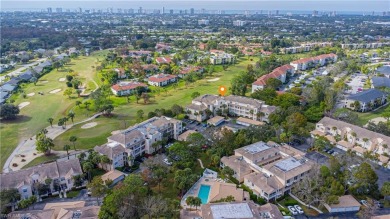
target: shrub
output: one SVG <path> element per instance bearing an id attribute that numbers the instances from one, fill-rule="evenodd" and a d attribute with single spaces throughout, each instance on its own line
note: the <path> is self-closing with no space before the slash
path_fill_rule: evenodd
<path id="1" fill-rule="evenodd" d="M 21 157 L 25 157 L 25 155 L 20 155 Z"/>
<path id="2" fill-rule="evenodd" d="M 19 165 L 17 163 L 13 163 L 12 165 L 13 167 L 17 167 Z"/>
<path id="3" fill-rule="evenodd" d="M 23 159 L 20 161 L 24 162 L 27 160 Z"/>

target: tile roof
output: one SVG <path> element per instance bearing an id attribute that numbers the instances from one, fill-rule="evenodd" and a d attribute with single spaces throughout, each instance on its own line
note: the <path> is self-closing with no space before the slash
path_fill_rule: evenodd
<path id="1" fill-rule="evenodd" d="M 318 61 L 322 59 L 331 58 L 337 57 L 338 56 L 332 53 L 328 54 L 323 54 L 318 56 L 306 58 L 301 59 L 293 61 L 293 62 L 290 63 L 294 64 L 301 64 L 314 61 Z"/>
<path id="2" fill-rule="evenodd" d="M 128 90 L 132 90 L 137 88 L 138 87 L 147 87 L 147 85 L 143 83 L 137 82 L 128 82 L 124 81 L 119 83 L 118 83 L 112 86 L 111 88 L 115 90 L 115 91 Z"/>
<path id="3" fill-rule="evenodd" d="M 284 188 L 283 184 L 274 176 L 267 176 L 263 173 L 259 173 L 255 172 L 244 176 L 245 177 L 243 178 L 248 180 L 256 186 L 268 194 L 270 194 L 277 191 L 279 189 Z"/>
<path id="4" fill-rule="evenodd" d="M 112 159 L 119 154 L 122 154 L 127 151 L 126 150 L 122 145 L 113 143 L 109 143 L 99 146 L 95 146 L 94 149 L 97 152 L 103 155 L 106 155 L 109 159 L 113 160 Z"/>
<path id="5" fill-rule="evenodd" d="M 374 132 L 364 128 L 348 123 L 338 120 L 333 119 L 329 117 L 325 117 L 321 119 L 317 124 L 321 124 L 325 126 L 332 127 L 336 127 L 341 130 L 344 130 L 345 128 L 349 128 L 354 132 L 360 137 L 365 137 L 373 139 L 376 138 L 380 138 L 389 143 L 390 143 L 390 137 L 387 136 L 379 133 Z"/>
<path id="6" fill-rule="evenodd" d="M 253 84 L 254 85 L 266 85 L 267 80 L 271 78 L 277 78 L 284 74 L 286 74 L 287 71 L 292 70 L 295 68 L 287 63 L 286 65 L 284 65 L 274 69 L 271 73 L 264 75 L 257 79 Z"/>
<path id="7" fill-rule="evenodd" d="M 156 60 L 157 63 L 160 64 L 165 64 L 173 62 L 171 61 L 173 60 L 169 57 L 157 57 Z"/>
<path id="8" fill-rule="evenodd" d="M 219 99 L 219 96 L 215 95 L 206 94 L 201 96 L 200 96 L 194 99 L 193 101 L 204 103 L 208 104 L 209 105 L 214 104 L 217 99 Z"/>
<path id="9" fill-rule="evenodd" d="M 53 219 L 55 218 L 53 209 L 50 209 L 46 210 L 33 210 L 19 211 L 15 211 L 8 214 L 7 214 L 6 218 L 13 219 L 24 219 L 22 218 L 30 219 L 28 218 L 35 219 Z"/>
<path id="10" fill-rule="evenodd" d="M 256 99 L 245 97 L 233 95 L 228 96 L 222 98 L 233 103 L 238 103 L 251 105 L 258 108 L 262 108 L 261 107 L 263 103 L 262 101 Z"/>
<path id="11" fill-rule="evenodd" d="M 337 204 L 331 204 L 330 207 L 333 208 L 342 208 L 355 207 L 359 207 L 362 205 L 351 195 L 344 195 L 339 197 L 339 203 Z"/>
<path id="12" fill-rule="evenodd" d="M 101 176 L 101 177 L 104 183 L 107 180 L 111 180 L 113 181 L 125 175 L 124 173 L 115 169 L 113 170 L 112 170 L 108 172 Z"/>
<path id="13" fill-rule="evenodd" d="M 378 98 L 382 98 L 385 94 L 386 95 L 385 93 L 379 90 L 375 89 L 371 89 L 364 91 L 354 94 L 348 96 L 347 99 L 355 100 L 363 102 L 369 102 L 373 100 Z"/>
<path id="14" fill-rule="evenodd" d="M 148 78 L 149 81 L 156 82 L 161 82 L 173 79 L 177 77 L 178 76 L 167 74 L 156 74 L 158 75 L 154 75 Z"/>
<path id="15" fill-rule="evenodd" d="M 56 219 L 94 219 L 98 218 L 99 210 L 100 212 L 100 207 L 98 206 L 86 206 L 88 207 L 69 208 L 63 208 L 60 210 Z M 76 217 L 73 215 L 77 214 L 78 216 Z"/>
<path id="16" fill-rule="evenodd" d="M 129 143 L 138 141 L 142 139 L 143 139 L 143 135 L 139 130 L 133 129 L 135 130 L 126 131 L 113 135 L 107 138 L 113 141 L 117 142 L 121 144 L 126 145 Z"/>
<path id="17" fill-rule="evenodd" d="M 1 174 L 0 187 L 3 188 L 15 188 L 15 185 L 30 184 L 32 184 L 32 180 L 31 175 L 38 174 L 41 180 L 48 178 L 54 179 L 71 175 L 78 175 L 83 173 L 81 167 L 80 163 L 78 159 L 71 159 L 69 160 L 57 161 L 49 163 L 39 165 L 35 166 L 29 168 L 7 173 Z"/>

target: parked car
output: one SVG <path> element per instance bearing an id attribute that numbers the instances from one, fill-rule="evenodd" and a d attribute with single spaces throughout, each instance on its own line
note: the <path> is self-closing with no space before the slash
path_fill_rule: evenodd
<path id="1" fill-rule="evenodd" d="M 294 207 L 298 212 L 299 214 L 303 214 L 304 212 L 302 208 L 298 205 L 294 205 Z"/>
<path id="2" fill-rule="evenodd" d="M 298 215 L 298 211 L 292 206 L 288 206 L 289 211 L 294 215 Z"/>
<path id="3" fill-rule="evenodd" d="M 380 202 L 376 200 L 374 200 L 374 204 L 379 208 L 383 208 L 384 207 L 383 203 Z"/>
<path id="4" fill-rule="evenodd" d="M 163 162 L 169 166 L 173 165 L 172 164 L 171 161 L 170 163 L 166 157 L 163 161 Z"/>
<path id="5" fill-rule="evenodd" d="M 329 154 L 330 154 L 334 153 L 334 149 L 333 151 L 332 149 L 327 152 Z"/>
<path id="6" fill-rule="evenodd" d="M 363 203 L 364 206 L 368 206 L 368 202 L 365 200 L 362 200 L 360 201 L 362 205 Z"/>

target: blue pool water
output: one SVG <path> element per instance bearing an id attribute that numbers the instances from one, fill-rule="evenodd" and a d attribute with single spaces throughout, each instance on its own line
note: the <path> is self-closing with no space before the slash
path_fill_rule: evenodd
<path id="1" fill-rule="evenodd" d="M 198 194 L 198 196 L 201 200 L 202 204 L 207 204 L 210 190 L 212 188 L 208 185 L 203 185 L 203 183 L 200 187 Z"/>

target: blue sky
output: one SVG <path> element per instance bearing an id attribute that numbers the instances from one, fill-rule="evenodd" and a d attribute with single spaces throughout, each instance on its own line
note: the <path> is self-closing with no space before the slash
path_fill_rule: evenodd
<path id="1" fill-rule="evenodd" d="M 176 1 L 172 0 L 162 0 L 158 1 L 154 0 L 120 0 L 110 1 L 82 0 L 84 1 L 76 0 L 57 1 L 49 0 L 1 0 L 1 6 L 2 10 L 11 9 L 34 9 L 50 7 L 76 8 L 81 7 L 86 9 L 89 8 L 102 9 L 111 7 L 114 8 L 137 8 L 141 6 L 146 9 L 152 9 L 164 7 L 168 9 L 187 9 L 192 7 L 196 9 L 204 8 L 211 10 L 268 10 L 301 11 L 308 10 L 331 11 L 376 11 L 380 12 L 385 11 L 390 11 L 390 0 L 326 0 L 328 1 L 320 0 L 299 1 L 293 0 L 246 0 L 242 1 L 232 0 L 199 0 L 195 1 L 187 0 Z"/>

